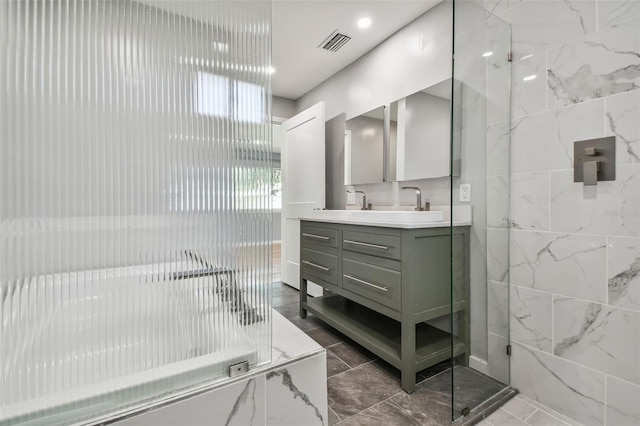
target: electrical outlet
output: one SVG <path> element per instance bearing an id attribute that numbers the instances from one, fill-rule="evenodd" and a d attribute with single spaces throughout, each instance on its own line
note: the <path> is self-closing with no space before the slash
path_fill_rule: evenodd
<path id="1" fill-rule="evenodd" d="M 347 204 L 351 205 L 355 205 L 356 203 L 356 194 L 352 192 L 348 193 L 347 194 Z"/>
<path id="2" fill-rule="evenodd" d="M 471 185 L 469 184 L 461 184 L 459 190 L 459 201 L 462 202 L 471 202 Z"/>

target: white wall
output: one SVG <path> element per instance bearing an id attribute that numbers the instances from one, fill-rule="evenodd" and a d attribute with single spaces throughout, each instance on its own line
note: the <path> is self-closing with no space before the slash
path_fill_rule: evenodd
<path id="1" fill-rule="evenodd" d="M 293 117 L 296 113 L 296 102 L 290 99 L 276 96 L 272 96 L 272 116 L 276 118 L 285 118 L 285 119 Z"/>
<path id="2" fill-rule="evenodd" d="M 382 105 L 388 104 L 451 77 L 451 54 L 452 48 L 451 3 L 445 2 L 433 8 L 386 40 L 371 51 L 297 100 L 297 110 L 301 111 L 322 100 L 326 102 L 326 117 L 330 119 L 342 113 L 346 113 L 346 119 L 362 114 Z"/>

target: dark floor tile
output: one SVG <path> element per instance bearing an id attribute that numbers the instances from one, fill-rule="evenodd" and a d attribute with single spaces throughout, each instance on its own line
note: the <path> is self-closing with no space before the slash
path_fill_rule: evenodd
<path id="1" fill-rule="evenodd" d="M 436 375 L 446 370 L 451 368 L 452 365 L 451 360 L 447 360 L 427 368 L 419 372 L 418 371 L 419 382 L 420 382 Z"/>
<path id="2" fill-rule="evenodd" d="M 336 355 L 351 367 L 356 367 L 370 361 L 376 359 L 376 356 L 364 348 L 349 340 L 348 341 L 331 346 L 328 350 L 332 352 Z"/>
<path id="3" fill-rule="evenodd" d="M 349 426 L 420 426 L 420 423 L 405 411 L 396 405 L 387 401 L 385 401 L 355 415 L 343 421 L 340 425 Z"/>
<path id="4" fill-rule="evenodd" d="M 339 374 L 350 369 L 350 367 L 339 358 L 330 352 L 328 351 L 326 352 L 327 358 L 327 377 L 329 378 L 337 374 Z"/>
<path id="5" fill-rule="evenodd" d="M 385 361 L 380 359 L 378 359 L 374 362 L 379 365 L 379 367 L 385 370 L 392 377 L 399 383 L 401 383 L 401 371 Z M 420 382 L 423 378 L 416 372 L 416 383 Z"/>
<path id="6" fill-rule="evenodd" d="M 505 388 L 506 386 L 495 380 L 466 366 L 456 366 L 454 369 L 454 404 L 456 416 L 460 415 L 461 411 L 465 408 L 473 409 Z M 433 392 L 445 395 L 451 395 L 451 375 L 448 371 L 439 374 L 422 382 L 421 385 Z"/>
<path id="7" fill-rule="evenodd" d="M 307 314 L 307 318 L 302 319 L 298 316 L 286 318 L 296 326 L 303 331 L 308 331 L 317 328 L 326 326 L 326 324 L 316 317 L 310 314 Z"/>
<path id="8" fill-rule="evenodd" d="M 329 405 L 341 419 L 346 419 L 396 394 L 401 391 L 400 384 L 384 370 L 375 363 L 369 363 L 328 379 L 328 393 Z"/>
<path id="9" fill-rule="evenodd" d="M 285 284 L 281 283 L 276 283 L 272 284 L 272 295 L 275 296 L 286 295 L 295 294 L 299 294 L 298 290 Z"/>
<path id="10" fill-rule="evenodd" d="M 329 423 L 328 421 L 329 426 L 333 426 L 337 424 L 340 420 L 340 419 L 333 411 L 329 406 L 328 411 Z"/>
<path id="11" fill-rule="evenodd" d="M 433 426 L 440 426 L 450 424 L 451 420 L 451 397 L 445 394 L 433 391 L 429 389 L 423 383 L 416 385 L 416 390 L 410 394 L 400 392 L 389 400 L 406 411 L 422 425 Z"/>
<path id="12" fill-rule="evenodd" d="M 281 294 L 283 295 L 273 296 L 272 299 L 272 306 L 277 307 L 294 304 L 299 305 L 299 294 Z"/>
<path id="13" fill-rule="evenodd" d="M 317 328 L 307 331 L 306 330 L 306 334 L 313 338 L 317 343 L 326 348 L 327 347 L 333 345 L 342 341 L 342 336 L 337 332 L 333 330 L 325 328 Z"/>
<path id="14" fill-rule="evenodd" d="M 287 305 L 275 307 L 273 308 L 286 318 L 290 318 L 294 317 L 299 316 L 299 308 L 297 304 L 289 304 L 291 305 Z"/>
<path id="15" fill-rule="evenodd" d="M 462 418 L 456 419 L 456 426 L 471 426 L 476 424 L 489 416 L 512 398 L 516 396 L 517 392 L 511 387 L 507 387 L 502 391 L 471 411 L 470 414 Z"/>

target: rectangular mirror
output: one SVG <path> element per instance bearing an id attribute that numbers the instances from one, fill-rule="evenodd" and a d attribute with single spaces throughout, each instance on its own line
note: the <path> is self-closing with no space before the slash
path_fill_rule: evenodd
<path id="1" fill-rule="evenodd" d="M 452 89 L 453 79 L 448 79 L 426 89 L 394 102 L 391 106 L 391 127 L 390 125 L 392 148 L 395 143 L 395 180 L 401 181 L 450 176 L 451 171 L 454 176 L 459 176 L 460 166 L 460 129 L 454 128 L 453 138 L 451 137 Z M 451 166 L 451 157 L 453 151 L 453 162 Z M 456 90 L 457 97 L 461 90 Z M 450 148 L 453 139 L 453 149 Z M 453 104 L 460 105 L 460 101 Z"/>
<path id="2" fill-rule="evenodd" d="M 348 120 L 345 123 L 345 185 L 352 185 L 385 182 L 385 148 L 386 144 L 385 107 L 382 106 L 371 111 Z"/>

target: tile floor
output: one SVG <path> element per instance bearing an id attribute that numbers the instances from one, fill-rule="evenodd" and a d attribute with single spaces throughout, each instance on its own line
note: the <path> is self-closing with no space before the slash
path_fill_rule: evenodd
<path id="1" fill-rule="evenodd" d="M 483 406 L 471 414 L 452 423 L 450 419 L 450 399 L 451 378 L 448 361 L 418 373 L 419 383 L 415 392 L 410 395 L 401 390 L 399 372 L 356 343 L 345 337 L 310 314 L 306 319 L 299 318 L 299 292 L 277 281 L 273 286 L 273 307 L 327 350 L 327 380 L 329 403 L 329 424 L 341 426 L 394 426 L 423 425 L 431 426 L 452 425 L 465 426 L 475 424 L 486 426 L 582 426 L 576 422 L 523 395 L 518 395 L 512 398 L 513 392 L 500 384 L 468 368 L 459 366 L 454 370 L 457 393 L 456 402 L 461 406 L 474 406 L 485 400 Z M 492 413 L 483 420 L 482 408 Z"/>
<path id="2" fill-rule="evenodd" d="M 322 322 L 310 313 L 305 320 L 299 317 L 299 294 L 297 290 L 280 283 L 273 283 L 273 307 L 327 350 L 327 381 L 329 405 L 329 425 L 351 426 L 356 425 L 373 425 L 396 426 L 419 425 L 438 426 L 451 424 L 451 385 L 450 362 L 441 363 L 417 374 L 418 387 L 414 393 L 408 394 L 401 389 L 399 371 L 380 360 L 376 356 Z M 458 366 L 454 369 L 456 388 L 456 400 L 461 406 L 474 406 L 484 401 L 487 410 L 494 409 L 512 396 L 514 392 L 501 384 L 466 367 Z M 453 425 L 472 425 L 482 419 L 481 410 L 456 421 Z"/>
<path id="3" fill-rule="evenodd" d="M 480 426 L 581 426 L 580 423 L 568 418 L 533 400 L 523 395 L 517 395 L 496 411 L 477 425 Z"/>

